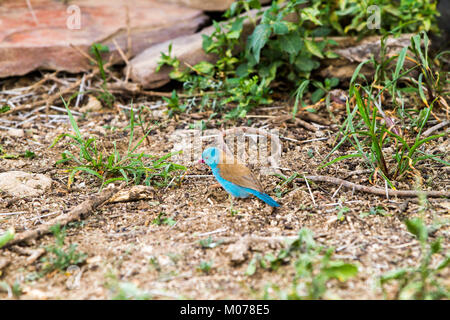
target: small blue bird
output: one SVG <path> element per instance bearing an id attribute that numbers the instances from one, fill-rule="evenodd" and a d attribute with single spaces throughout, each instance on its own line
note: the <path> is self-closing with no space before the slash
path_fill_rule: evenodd
<path id="1" fill-rule="evenodd" d="M 204 150 L 202 154 L 202 158 L 201 162 L 206 164 L 211 167 L 213 174 L 222 187 L 232 196 L 240 198 L 247 198 L 250 194 L 255 196 L 263 201 L 273 207 L 278 207 L 281 205 L 278 203 L 268 195 L 264 193 L 264 189 L 260 183 L 246 166 L 237 162 L 233 159 L 227 158 L 224 152 L 215 147 L 211 147 Z"/>

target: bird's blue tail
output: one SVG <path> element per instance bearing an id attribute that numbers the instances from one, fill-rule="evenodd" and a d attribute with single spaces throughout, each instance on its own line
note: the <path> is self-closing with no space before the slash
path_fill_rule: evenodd
<path id="1" fill-rule="evenodd" d="M 254 195 L 266 203 L 273 207 L 280 207 L 280 204 L 278 203 L 268 195 L 257 191 L 252 189 L 246 188 L 247 189 L 245 190 Z"/>

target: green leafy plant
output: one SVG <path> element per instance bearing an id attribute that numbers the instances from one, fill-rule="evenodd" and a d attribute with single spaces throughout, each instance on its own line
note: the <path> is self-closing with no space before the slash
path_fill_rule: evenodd
<path id="1" fill-rule="evenodd" d="M 114 96 L 107 88 L 107 80 L 106 73 L 104 67 L 104 62 L 102 58 L 102 53 L 106 53 L 109 52 L 109 47 L 98 43 L 94 43 L 91 47 L 90 52 L 94 57 L 97 63 L 100 73 L 100 75 L 103 81 L 101 88 L 102 88 L 101 92 L 97 98 L 110 108 L 113 104 L 115 100 Z"/>
<path id="2" fill-rule="evenodd" d="M 450 51 L 444 51 L 436 55 L 434 59 L 430 58 L 429 51 L 430 41 L 426 32 L 421 32 L 411 37 L 411 44 L 408 49 L 412 52 L 410 59 L 420 68 L 420 74 L 417 81 L 410 79 L 412 81 L 417 82 L 419 95 L 424 105 L 427 107 L 436 102 L 443 107 L 448 107 L 443 96 L 448 95 L 450 93 L 445 91 L 445 83 L 448 82 L 448 71 L 442 68 L 442 58 L 446 56 L 450 56 Z"/>
<path id="3" fill-rule="evenodd" d="M 345 207 L 340 207 L 337 214 L 337 218 L 339 221 L 343 221 L 345 218 L 345 213 L 349 212 L 350 210 L 349 208 L 344 206 Z"/>
<path id="4" fill-rule="evenodd" d="M 109 272 L 106 277 L 107 277 L 106 286 L 109 290 L 111 294 L 111 300 L 152 300 L 152 295 L 145 291 L 139 288 L 136 284 L 129 282 L 122 282 L 117 279 L 117 276 Z"/>
<path id="5" fill-rule="evenodd" d="M 379 206 L 373 206 L 375 207 L 371 207 L 368 212 L 362 212 L 360 213 L 360 217 L 362 218 L 366 217 L 370 215 L 377 215 L 386 216 L 388 215 L 383 207 Z"/>
<path id="6" fill-rule="evenodd" d="M 338 78 L 332 77 L 334 78 L 324 78 L 326 79 L 322 82 L 318 81 L 314 81 L 312 82 L 316 88 L 316 89 L 311 95 L 311 99 L 312 103 L 316 103 L 317 102 L 326 95 L 328 95 L 330 91 L 334 88 L 338 86 L 339 82 Z"/>
<path id="7" fill-rule="evenodd" d="M 198 242 L 203 249 L 211 249 L 216 247 L 222 244 L 224 242 L 220 240 L 218 241 L 212 241 L 214 240 L 210 237 L 206 238 L 208 239 L 203 239 Z"/>
<path id="8" fill-rule="evenodd" d="M 274 191 L 277 197 L 280 198 L 285 194 L 291 191 L 292 189 L 293 188 L 289 186 L 295 186 L 294 182 L 296 178 L 301 177 L 300 173 L 294 172 L 291 176 L 287 177 L 281 174 L 274 174 L 282 180 L 279 185 L 278 184 Z"/>
<path id="9" fill-rule="evenodd" d="M 355 265 L 338 260 L 334 260 L 332 256 L 334 252 L 334 248 L 329 248 L 319 245 L 315 242 L 313 233 L 308 229 L 302 228 L 299 233 L 298 238 L 292 241 L 286 248 L 279 251 L 277 255 L 267 254 L 262 257 L 258 254 L 251 260 L 246 271 L 246 275 L 250 276 L 254 274 L 259 266 L 265 269 L 276 271 L 284 265 L 289 264 L 294 269 L 294 273 L 291 288 L 283 288 L 277 285 L 267 285 L 264 294 L 265 299 L 273 298 L 284 299 L 317 299 L 326 298 L 327 284 L 329 281 L 334 279 L 343 282 L 356 275 L 358 270 Z"/>
<path id="10" fill-rule="evenodd" d="M 135 118 L 133 110 L 131 110 L 130 125 L 129 124 L 130 134 L 128 148 L 125 154 L 121 154 L 117 149 L 115 141 L 113 144 L 115 148 L 111 154 L 106 155 L 98 149 L 96 138 L 84 138 L 80 131 L 67 103 L 62 99 L 68 114 L 70 122 L 75 134 L 60 134 L 54 141 L 50 147 L 53 147 L 61 138 L 68 137 L 73 140 L 73 145 L 80 149 L 78 157 L 66 149 L 62 154 L 62 159 L 57 161 L 57 164 L 69 162 L 75 162 L 77 167 L 72 167 L 69 176 L 68 184 L 71 185 L 75 176 L 79 172 L 84 172 L 101 180 L 101 189 L 106 185 L 115 181 L 126 181 L 128 184 L 131 180 L 136 184 L 142 183 L 146 185 L 167 186 L 170 181 L 174 178 L 173 174 L 177 172 L 187 170 L 184 166 L 165 161 L 173 155 L 170 153 L 160 158 L 143 153 L 135 153 L 136 149 L 140 146 L 151 130 L 151 127 L 138 142 L 133 146 L 134 131 L 135 125 Z"/>
<path id="11" fill-rule="evenodd" d="M 65 228 L 61 228 L 58 223 L 50 228 L 55 238 L 55 245 L 45 246 L 46 253 L 47 253 L 45 257 L 41 258 L 42 266 L 41 271 L 43 275 L 47 274 L 55 270 L 63 271 L 67 269 L 70 265 L 78 265 L 84 263 L 87 257 L 87 254 L 78 251 L 77 244 L 70 244 L 67 249 L 64 248 L 65 242 L 66 232 Z"/>
<path id="12" fill-rule="evenodd" d="M 19 154 L 12 154 L 5 151 L 1 145 L 0 146 L 0 158 L 7 159 L 16 159 L 21 157 L 25 158 L 32 159 L 36 157 L 36 154 L 33 152 L 29 150 L 27 150 L 23 153 Z"/>
<path id="13" fill-rule="evenodd" d="M 356 152 L 336 158 L 320 167 L 328 166 L 336 162 L 355 157 L 363 158 L 368 166 L 373 168 L 373 173 L 379 170 L 388 183 L 392 187 L 391 179 L 398 179 L 405 174 L 414 170 L 414 166 L 420 161 L 431 159 L 449 165 L 449 163 L 432 154 L 427 154 L 422 150 L 425 145 L 431 141 L 447 135 L 445 133 L 424 137 L 422 133 L 437 102 L 438 97 L 435 96 L 433 101 L 428 102 L 424 95 L 421 80 L 424 73 L 419 74 L 418 89 L 406 90 L 398 90 L 398 84 L 401 79 L 413 79 L 411 72 L 419 68 L 423 73 L 430 67 L 424 64 L 426 59 L 403 72 L 405 59 L 414 59 L 407 56 L 407 48 L 402 49 L 399 54 L 387 59 L 384 56 L 385 47 L 383 38 L 382 43 L 382 52 L 380 61 L 373 59 L 362 62 L 356 69 L 351 80 L 349 89 L 350 97 L 346 103 L 347 118 L 341 127 L 342 138 L 325 158 L 326 159 L 332 154 L 345 142 L 351 143 Z M 412 130 L 402 132 L 401 128 L 407 128 L 406 124 L 396 125 L 394 116 L 392 112 L 387 112 L 381 102 L 381 96 L 389 94 L 394 97 L 398 96 L 400 101 L 403 101 L 405 92 L 413 97 L 421 97 L 426 107 L 418 110 L 405 110 L 403 106 L 398 109 L 399 123 L 409 118 L 416 120 L 410 122 L 413 126 Z M 366 64 L 371 64 L 375 70 L 374 78 L 371 83 L 360 73 L 361 69 Z M 411 37 L 411 47 L 417 47 L 421 56 L 428 56 L 428 45 L 423 50 L 416 45 L 420 35 Z M 391 147 L 394 151 L 389 154 L 384 154 L 383 148 Z M 388 70 L 388 64 L 397 62 L 394 70 Z M 356 83 L 358 77 L 363 78 L 363 84 Z M 396 107 L 397 99 L 392 99 L 394 108 Z M 423 33 L 423 39 L 426 44 L 428 38 Z M 396 166 L 389 166 L 393 162 Z"/>
<path id="14" fill-rule="evenodd" d="M 7 112 L 11 109 L 9 105 L 5 104 L 1 106 L 0 109 L 0 115 L 1 113 L 5 113 Z"/>
<path id="15" fill-rule="evenodd" d="M 222 103 L 225 104 L 232 102 L 236 103 L 238 105 L 233 110 L 226 114 L 225 118 L 229 119 L 240 118 L 244 118 L 253 107 L 263 104 L 270 104 L 273 100 L 266 98 L 269 91 L 265 82 L 260 82 L 258 76 L 254 76 L 250 79 L 228 79 L 227 82 L 230 86 L 228 91 L 229 95 Z"/>
<path id="16" fill-rule="evenodd" d="M 213 262 L 211 261 L 201 261 L 197 269 L 203 273 L 208 274 L 209 274 L 213 266 Z"/>
<path id="17" fill-rule="evenodd" d="M 169 117 L 173 117 L 175 114 L 184 112 L 186 110 L 186 106 L 180 104 L 179 98 L 177 93 L 176 90 L 173 90 L 171 96 L 172 97 L 163 97 L 164 100 L 167 104 L 168 113 Z"/>
<path id="18" fill-rule="evenodd" d="M 320 60 L 327 58 L 331 59 L 339 57 L 331 49 L 338 43 L 326 37 L 334 35 L 363 35 L 411 32 L 421 30 L 436 31 L 436 5 L 426 0 L 414 1 L 404 0 L 396 2 L 385 0 L 370 0 L 362 2 L 355 0 L 337 2 L 329 0 L 303 0 L 273 1 L 270 7 L 263 8 L 257 0 L 241 0 L 234 2 L 224 15 L 228 20 L 220 22 L 213 21 L 214 30 L 210 35 L 203 35 L 203 48 L 206 53 L 213 54 L 218 58 L 215 64 L 204 61 L 194 66 L 183 66 L 177 58 L 172 56 L 172 49 L 170 45 L 168 54 L 163 53 L 157 70 L 164 65 L 172 67 L 171 78 L 189 84 L 186 88 L 190 94 L 202 94 L 202 106 L 208 105 L 213 107 L 215 111 L 221 111 L 226 103 L 235 102 L 237 107 L 226 115 L 228 119 L 244 117 L 248 111 L 257 106 L 270 101 L 270 85 L 276 79 L 293 84 L 296 88 L 296 102 L 293 113 L 297 112 L 299 103 L 310 84 L 315 87 L 311 97 L 313 102 L 318 101 L 339 83 L 336 78 L 320 80 L 311 78 L 312 73 L 320 66 Z M 380 13 L 380 28 L 368 28 L 366 23 L 373 15 Z M 248 37 L 243 37 L 248 25 L 253 25 L 254 29 Z M 252 9 L 257 13 L 249 14 Z"/>
<path id="19" fill-rule="evenodd" d="M 166 217 L 166 213 L 162 212 L 160 212 L 156 218 L 152 221 L 153 224 L 158 225 L 167 225 L 172 226 L 176 224 L 176 221 L 173 219 L 169 217 Z"/>
<path id="20" fill-rule="evenodd" d="M 352 0 L 342 1 L 338 3 L 334 1 L 326 1 L 318 0 L 313 2 L 315 2 L 318 10 L 322 13 L 325 18 L 320 20 L 324 25 L 335 30 L 341 35 L 353 35 L 364 36 L 376 33 L 384 34 L 389 32 L 402 33 L 412 33 L 420 30 L 437 32 L 436 18 L 438 14 L 436 7 L 436 2 L 425 0 L 412 1 L 408 0 L 402 0 L 393 2 L 386 0 L 370 0 L 364 1 Z M 375 17 L 379 13 L 379 29 L 368 28 L 367 22 L 374 21 L 371 17 Z"/>
<path id="21" fill-rule="evenodd" d="M 0 290 L 3 289 L 3 291 L 7 292 L 8 294 L 9 295 L 18 298 L 23 294 L 23 290 L 21 286 L 19 281 L 16 280 L 11 287 L 6 281 L 0 281 Z"/>
<path id="22" fill-rule="evenodd" d="M 150 294 L 143 290 L 137 287 L 134 283 L 126 282 L 118 282 L 116 288 L 112 290 L 116 293 L 113 294 L 112 300 L 150 300 L 153 298 Z"/>
<path id="23" fill-rule="evenodd" d="M 421 261 L 417 266 L 399 269 L 383 274 L 379 279 L 380 286 L 382 287 L 385 296 L 387 298 L 386 285 L 394 281 L 397 285 L 393 299 L 433 299 L 450 299 L 450 293 L 448 285 L 443 285 L 439 279 L 438 274 L 450 266 L 450 254 L 443 252 L 442 241 L 442 236 L 433 241 L 429 238 L 430 228 L 425 225 L 422 219 L 418 218 L 414 218 L 405 221 L 408 231 L 414 235 L 421 245 Z M 437 263 L 432 263 L 432 257 L 440 255 L 444 255 L 444 259 Z"/>

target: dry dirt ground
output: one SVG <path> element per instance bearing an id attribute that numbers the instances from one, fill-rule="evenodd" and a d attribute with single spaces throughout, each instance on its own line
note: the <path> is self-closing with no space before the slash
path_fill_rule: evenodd
<path id="1" fill-rule="evenodd" d="M 119 284 L 133 284 L 140 289 L 150 292 L 155 299 L 179 298 L 200 299 L 247 299 L 262 298 L 264 287 L 271 283 L 289 289 L 293 278 L 293 268 L 282 267 L 277 271 L 258 269 L 252 277 L 244 274 L 254 254 L 276 253 L 285 243 L 280 238 L 297 235 L 301 228 L 308 228 L 314 232 L 317 243 L 336 248 L 335 258 L 358 265 L 358 275 L 346 282 L 329 281 L 328 296 L 346 299 L 381 299 L 383 295 L 376 282 L 377 276 L 394 269 L 417 265 L 420 260 L 420 245 L 405 227 L 404 219 L 422 215 L 428 224 L 449 219 L 449 199 L 429 199 L 425 206 L 416 199 L 389 198 L 358 192 L 325 183 L 310 183 L 311 193 L 303 182 L 299 181 L 283 187 L 283 196 L 277 199 L 283 207 L 273 210 L 255 198 L 234 200 L 235 215 L 230 214 L 228 196 L 222 188 L 210 188 L 215 182 L 208 168 L 192 162 L 180 184 L 174 183 L 167 188 L 157 188 L 153 199 L 103 205 L 91 215 L 79 223 L 72 223 L 67 229 L 66 245 L 77 242 L 78 249 L 88 255 L 87 261 L 73 272 L 54 272 L 42 277 L 32 277 L 43 266 L 39 259 L 29 264 L 29 252 L 56 243 L 53 235 L 47 235 L 14 249 L 1 249 L 0 257 L 11 262 L 2 272 L 0 280 L 12 285 L 17 281 L 23 292 L 19 299 L 109 299 L 117 295 L 117 288 L 110 284 L 113 278 Z M 0 143 L 5 152 L 19 154 L 29 150 L 36 154 L 35 158 L 0 159 L 0 171 L 19 170 L 45 174 L 53 179 L 53 189 L 39 197 L 18 199 L 1 192 L 0 212 L 22 212 L 16 215 L 0 216 L 0 234 L 12 226 L 19 233 L 36 227 L 68 211 L 99 190 L 99 182 L 84 174 L 79 174 L 71 188 L 67 187 L 68 172 L 64 166 L 54 164 L 65 150 L 78 151 L 63 138 L 54 148 L 48 148 L 59 134 L 73 132 L 68 123 L 58 123 L 49 128 L 46 117 L 25 124 L 25 137 L 14 137 L 1 130 Z M 253 113 L 251 126 L 279 129 L 280 135 L 290 139 L 281 139 L 283 152 L 280 163 L 284 175 L 290 176 L 293 172 L 333 176 L 369 186 L 367 169 L 360 159 L 353 158 L 318 171 L 318 166 L 332 147 L 337 131 L 336 127 L 320 126 L 316 133 L 290 122 L 276 123 L 278 117 L 290 113 L 291 105 L 281 102 Z M 117 108 L 92 112 L 77 118 L 82 134 L 96 137 L 108 147 L 117 140 L 119 149 L 125 150 L 128 142 L 128 117 Z M 149 140 L 140 150 L 159 157 L 171 151 L 174 143 L 169 136 L 177 129 L 185 129 L 197 119 L 208 119 L 208 112 L 172 119 L 162 115 L 161 108 L 146 116 L 148 120 L 158 120 L 162 124 L 150 133 Z M 421 188 L 429 190 L 448 190 L 450 170 L 437 162 L 425 161 L 416 166 L 423 178 Z M 266 175 L 260 177 L 265 190 L 274 197 L 274 190 L 282 181 L 278 176 Z M 449 159 L 449 138 L 444 137 L 427 146 L 429 152 L 439 149 Z M 444 253 L 449 249 L 449 227 L 444 225 L 432 234 L 432 238 L 443 237 Z M 175 225 L 158 225 L 151 222 L 162 212 L 175 221 Z M 406 176 L 398 185 L 397 189 L 415 189 L 414 176 Z M 221 244 L 213 248 L 203 249 L 198 240 L 209 238 Z M 384 210 L 384 215 L 359 216 L 377 206 Z M 207 126 L 211 128 L 232 127 L 234 123 L 224 124 L 212 119 Z M 210 262 L 212 266 L 208 274 L 198 269 L 201 262 Z M 341 207 L 349 208 L 342 221 L 336 217 Z M 343 110 L 335 109 L 336 123 L 343 120 Z M 143 97 L 139 104 L 154 105 L 156 101 Z M 449 269 L 439 275 L 449 285 Z M 15 299 L 6 292 L 0 291 L 0 299 Z M 232 262 L 232 253 L 240 249 L 241 257 Z M 350 150 L 349 146 L 335 155 L 341 155 Z M 71 286 L 74 276 L 78 277 L 77 285 Z M 385 187 L 380 177 L 375 184 Z M 136 129 L 136 140 L 143 132 Z M 104 126 L 116 127 L 113 132 Z M 323 109 L 319 114 L 329 117 Z M 248 245 L 240 245 L 245 238 Z"/>

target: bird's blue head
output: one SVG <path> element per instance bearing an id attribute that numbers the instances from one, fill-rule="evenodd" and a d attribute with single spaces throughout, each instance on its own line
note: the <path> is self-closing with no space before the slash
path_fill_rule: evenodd
<path id="1" fill-rule="evenodd" d="M 218 148 L 214 147 L 210 147 L 210 148 L 205 149 L 202 154 L 202 159 L 205 163 L 211 167 L 215 167 L 220 161 L 220 151 Z"/>

